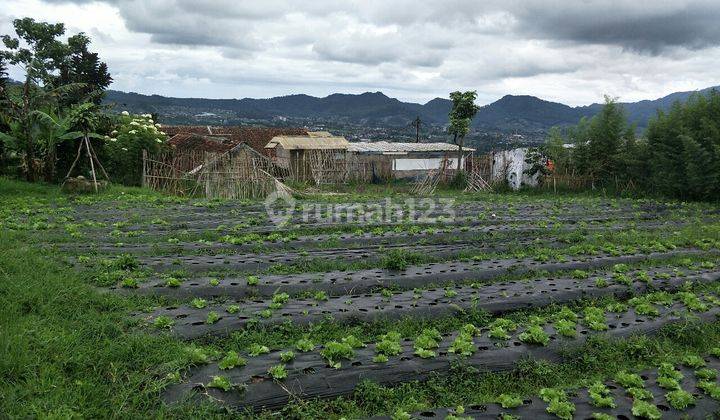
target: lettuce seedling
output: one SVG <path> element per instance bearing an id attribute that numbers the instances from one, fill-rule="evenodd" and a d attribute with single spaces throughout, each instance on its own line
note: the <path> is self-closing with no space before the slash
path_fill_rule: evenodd
<path id="1" fill-rule="evenodd" d="M 514 408 L 518 407 L 523 404 L 523 400 L 518 396 L 505 394 L 502 394 L 498 397 L 497 402 L 501 407 L 506 409 L 510 408 Z"/>
<path id="2" fill-rule="evenodd" d="M 614 379 L 617 383 L 626 388 L 631 388 L 635 387 L 640 388 L 644 388 L 645 385 L 643 379 L 639 375 L 631 373 L 624 371 L 620 371 L 615 375 Z"/>
<path id="3" fill-rule="evenodd" d="M 705 380 L 697 381 L 697 387 L 701 390 L 707 395 L 716 400 L 720 400 L 720 387 L 717 383 Z"/>
<path id="4" fill-rule="evenodd" d="M 191 302 L 191 306 L 198 309 L 202 309 L 206 307 L 207 306 L 207 302 L 205 299 L 199 298 L 194 298 Z"/>
<path id="5" fill-rule="evenodd" d="M 653 394 L 648 390 L 642 388 L 632 387 L 631 388 L 627 388 L 626 391 L 628 395 L 635 399 L 646 400 L 652 400 L 653 398 Z"/>
<path id="6" fill-rule="evenodd" d="M 211 278 L 209 281 L 209 285 L 214 287 L 219 285 L 220 282 L 219 281 L 217 278 Z"/>
<path id="7" fill-rule="evenodd" d="M 576 323 L 570 320 L 565 319 L 561 319 L 555 322 L 554 327 L 558 334 L 567 337 L 576 337 Z"/>
<path id="8" fill-rule="evenodd" d="M 418 348 L 417 348 L 414 353 L 416 355 L 420 357 L 425 359 L 429 358 L 433 358 L 436 357 L 436 353 L 433 351 L 428 349 Z"/>
<path id="9" fill-rule="evenodd" d="M 465 357 L 471 356 L 476 350 L 476 348 L 474 344 L 472 335 L 464 333 L 460 333 L 453 342 L 448 350 L 448 352 L 456 354 Z"/>
<path id="10" fill-rule="evenodd" d="M 167 286 L 165 287 L 170 287 L 175 288 L 180 287 L 181 283 L 181 282 L 178 278 L 172 277 L 171 277 L 167 279 L 165 285 Z"/>
<path id="11" fill-rule="evenodd" d="M 208 388 L 215 388 L 220 389 L 226 392 L 230 391 L 232 389 L 232 385 L 230 381 L 227 377 L 223 376 L 213 376 L 211 381 L 205 386 Z"/>
<path id="12" fill-rule="evenodd" d="M 295 358 L 295 353 L 292 351 L 286 351 L 280 353 L 280 360 L 284 363 L 288 363 L 294 360 Z"/>
<path id="13" fill-rule="evenodd" d="M 270 367 L 268 370 L 269 375 L 274 379 L 277 380 L 282 380 L 286 378 L 287 378 L 288 374 L 286 369 L 284 365 L 275 365 L 277 366 Z"/>
<path id="14" fill-rule="evenodd" d="M 376 363 L 387 363 L 389 359 L 388 358 L 386 355 L 382 354 L 378 354 L 374 356 L 372 360 Z"/>
<path id="15" fill-rule="evenodd" d="M 247 279 L 247 285 L 250 286 L 257 286 L 259 283 L 259 278 L 256 276 L 248 276 Z"/>
<path id="16" fill-rule="evenodd" d="M 549 335 L 545 332 L 541 326 L 537 325 L 530 325 L 525 331 L 518 336 L 519 340 L 526 343 L 531 344 L 536 344 L 544 346 L 549 343 Z"/>
<path id="17" fill-rule="evenodd" d="M 317 301 L 327 301 L 328 299 L 328 297 L 325 291 L 318 291 L 314 294 L 313 298 Z"/>
<path id="18" fill-rule="evenodd" d="M 638 399 L 634 399 L 631 411 L 634 416 L 651 420 L 658 420 L 662 418 L 662 414 L 658 408 L 654 404 Z"/>
<path id="19" fill-rule="evenodd" d="M 170 317 L 166 316 L 163 315 L 156 318 L 153 322 L 154 327 L 158 328 L 159 329 L 169 329 L 174 325 L 174 321 Z"/>
<path id="20" fill-rule="evenodd" d="M 249 350 L 249 355 L 255 357 L 260 355 L 269 353 L 270 349 L 266 346 L 261 345 L 256 343 L 254 343 L 250 345 Z"/>
<path id="21" fill-rule="evenodd" d="M 136 279 L 132 278 L 126 278 L 122 281 L 121 286 L 124 288 L 138 288 L 139 286 L 138 282 Z"/>
<path id="22" fill-rule="evenodd" d="M 691 368 L 697 369 L 705 366 L 706 362 L 700 357 L 696 355 L 686 355 L 682 360 L 682 364 Z"/>
<path id="23" fill-rule="evenodd" d="M 581 270 L 577 269 L 579 270 L 575 270 L 571 273 L 571 277 L 577 279 L 587 279 L 589 276 L 588 272 Z"/>
<path id="24" fill-rule="evenodd" d="M 638 271 L 640 272 L 636 273 L 635 278 L 639 281 L 646 283 L 650 283 L 651 282 L 651 278 L 647 272 L 645 271 Z"/>
<path id="25" fill-rule="evenodd" d="M 399 334 L 395 332 L 390 332 L 380 337 L 380 341 L 377 342 L 375 347 L 377 353 L 382 354 L 386 356 L 394 356 L 399 354 L 402 352 L 402 348 L 400 344 L 400 340 L 401 338 Z"/>
<path id="26" fill-rule="evenodd" d="M 227 312 L 231 314 L 234 314 L 240 311 L 240 306 L 236 304 L 230 304 L 226 309 Z"/>
<path id="27" fill-rule="evenodd" d="M 610 329 L 606 323 L 605 315 L 603 309 L 595 307 L 587 307 L 584 311 L 584 323 L 591 329 L 597 331 L 604 331 Z"/>
<path id="28" fill-rule="evenodd" d="M 283 305 L 288 302 L 290 296 L 286 293 L 275 293 L 272 298 L 272 302 L 278 304 Z"/>
<path id="29" fill-rule="evenodd" d="M 662 388 L 671 390 L 675 390 L 680 388 L 680 384 L 679 384 L 678 380 L 675 379 L 671 377 L 659 376 L 657 379 L 657 384 Z"/>
<path id="30" fill-rule="evenodd" d="M 707 368 L 703 368 L 703 369 L 696 370 L 694 373 L 696 377 L 700 380 L 705 380 L 709 381 L 714 380 L 716 379 L 718 375 L 718 371 L 714 369 Z"/>
<path id="31" fill-rule="evenodd" d="M 695 404 L 695 397 L 691 394 L 681 389 L 676 390 L 672 391 L 665 394 L 665 398 L 672 407 L 679 410 L 684 410 L 690 406 Z"/>
<path id="32" fill-rule="evenodd" d="M 601 382 L 594 382 L 588 389 L 590 399 L 593 406 L 604 408 L 615 408 L 616 406 L 615 402 L 610 390 L 606 385 Z"/>
<path id="33" fill-rule="evenodd" d="M 217 312 L 213 311 L 212 311 L 208 313 L 206 320 L 206 324 L 213 324 L 219 321 L 220 317 Z"/>
<path id="34" fill-rule="evenodd" d="M 616 418 L 610 415 L 603 413 L 595 412 L 591 414 L 591 418 L 594 420 L 616 420 Z"/>
<path id="35" fill-rule="evenodd" d="M 658 369 L 659 376 L 670 378 L 680 381 L 684 376 L 680 371 L 676 370 L 673 364 L 669 363 L 661 363 Z"/>
<path id="36" fill-rule="evenodd" d="M 363 342 L 352 335 L 342 338 L 342 342 L 350 346 L 351 348 L 356 349 L 367 347 L 366 346 Z"/>
<path id="37" fill-rule="evenodd" d="M 331 341 L 325 344 L 320 353 L 327 361 L 329 366 L 338 369 L 341 367 L 340 359 L 351 360 L 354 356 L 354 352 L 351 346 L 345 343 L 335 341 Z"/>
<path id="38" fill-rule="evenodd" d="M 222 360 L 218 362 L 219 369 L 224 370 L 232 369 L 232 368 L 245 366 L 247 364 L 247 360 L 240 356 L 237 352 L 233 351 L 229 351 L 226 355 Z"/>
<path id="39" fill-rule="evenodd" d="M 309 339 L 305 338 L 301 338 L 296 342 L 295 347 L 298 351 L 303 352 L 308 352 L 313 350 L 315 346 L 314 345 Z"/>

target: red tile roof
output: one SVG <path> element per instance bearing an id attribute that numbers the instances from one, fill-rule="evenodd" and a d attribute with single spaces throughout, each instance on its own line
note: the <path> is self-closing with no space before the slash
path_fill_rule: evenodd
<path id="1" fill-rule="evenodd" d="M 307 130 L 302 128 L 276 128 L 245 126 L 163 126 L 162 130 L 171 138 L 169 143 L 177 148 L 192 150 L 204 150 L 212 152 L 224 152 L 243 142 L 262 154 L 266 153 L 264 147 L 274 137 L 280 135 L 307 135 Z"/>

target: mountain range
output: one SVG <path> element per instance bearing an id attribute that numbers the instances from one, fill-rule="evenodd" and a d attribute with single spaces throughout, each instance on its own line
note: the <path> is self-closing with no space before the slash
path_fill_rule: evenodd
<path id="1" fill-rule="evenodd" d="M 387 96 L 380 92 L 368 92 L 360 94 L 334 94 L 321 98 L 301 94 L 262 99 L 226 99 L 176 98 L 108 90 L 104 101 L 115 104 L 116 111 L 126 110 L 136 113 L 158 113 L 160 119 L 177 124 L 178 119 L 189 118 L 199 122 L 204 118 L 220 118 L 226 121 L 249 120 L 309 120 L 377 126 L 398 127 L 406 126 L 418 115 L 425 124 L 441 126 L 447 124 L 451 103 L 449 99 L 436 98 L 424 104 L 405 102 Z M 527 95 L 507 95 L 496 101 L 481 107 L 473 122 L 475 128 L 487 131 L 512 132 L 545 131 L 552 126 L 576 124 L 580 118 L 593 116 L 601 109 L 602 104 L 573 107 Z M 673 93 L 662 98 L 622 104 L 632 122 L 643 128 L 658 109 L 666 110 L 676 101 L 684 101 L 695 91 Z M 714 88 L 707 88 L 698 92 L 706 92 Z"/>

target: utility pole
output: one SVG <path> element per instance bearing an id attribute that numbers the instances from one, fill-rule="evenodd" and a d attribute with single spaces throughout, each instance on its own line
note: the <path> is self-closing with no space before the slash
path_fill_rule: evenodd
<path id="1" fill-rule="evenodd" d="M 416 119 L 413 120 L 411 124 L 416 130 L 416 143 L 419 143 L 419 133 L 422 122 L 418 115 L 416 118 Z"/>

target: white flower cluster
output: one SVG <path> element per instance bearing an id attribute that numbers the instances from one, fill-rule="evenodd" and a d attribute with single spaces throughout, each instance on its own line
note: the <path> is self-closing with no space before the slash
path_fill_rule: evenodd
<path id="1" fill-rule="evenodd" d="M 153 121 L 151 114 L 143 114 L 138 116 L 134 116 L 127 126 L 120 129 L 121 132 L 124 132 L 129 135 L 148 135 L 153 138 L 156 143 L 160 144 L 164 143 L 164 139 L 167 134 L 159 129 L 163 126 Z M 112 137 L 105 136 L 106 141 L 116 142 L 118 134 L 122 134 L 115 130 L 111 133 Z M 124 116 L 130 116 L 126 110 L 121 113 Z M 127 148 L 121 148 L 121 150 L 127 151 Z"/>

